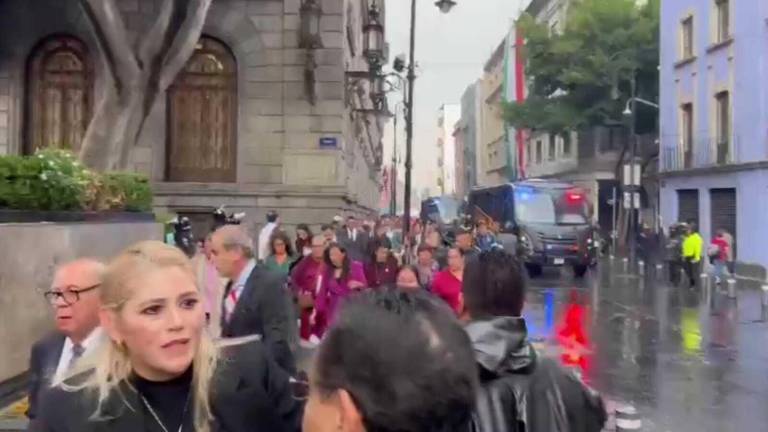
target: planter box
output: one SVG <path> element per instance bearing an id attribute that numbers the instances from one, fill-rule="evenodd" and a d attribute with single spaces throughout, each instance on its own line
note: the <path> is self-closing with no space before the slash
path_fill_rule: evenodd
<path id="1" fill-rule="evenodd" d="M 6 209 L 0 208 L 0 223 L 26 223 L 49 222 L 90 222 L 94 223 L 103 222 L 154 222 L 154 213 L 108 211 L 102 212 L 64 211 L 43 211 Z"/>

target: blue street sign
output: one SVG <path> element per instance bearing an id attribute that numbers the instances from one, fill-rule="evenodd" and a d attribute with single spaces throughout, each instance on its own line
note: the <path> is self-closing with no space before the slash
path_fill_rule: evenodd
<path id="1" fill-rule="evenodd" d="M 338 139 L 335 137 L 321 137 L 319 140 L 319 144 L 320 148 L 337 148 Z"/>

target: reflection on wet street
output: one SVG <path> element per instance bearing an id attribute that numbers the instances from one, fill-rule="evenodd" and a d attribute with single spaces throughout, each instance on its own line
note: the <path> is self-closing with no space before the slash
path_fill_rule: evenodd
<path id="1" fill-rule="evenodd" d="M 558 356 L 565 365 L 578 369 L 587 383 L 599 390 L 610 400 L 635 406 L 643 419 L 643 430 L 679 432 L 696 431 L 726 432 L 768 430 L 768 379 L 766 372 L 768 361 L 768 324 L 761 321 L 760 293 L 758 287 L 740 286 L 737 299 L 729 299 L 722 288 L 710 291 L 704 288 L 671 287 L 652 267 L 643 278 L 627 276 L 618 265 L 611 266 L 607 261 L 582 281 L 553 272 L 531 281 L 525 313 L 531 338 L 546 355 Z"/>

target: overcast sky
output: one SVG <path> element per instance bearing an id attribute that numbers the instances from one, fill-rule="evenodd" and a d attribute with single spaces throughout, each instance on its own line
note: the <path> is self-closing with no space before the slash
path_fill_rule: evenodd
<path id="1" fill-rule="evenodd" d="M 518 15 L 522 4 L 528 4 L 527 0 L 457 0 L 457 6 L 447 15 L 442 14 L 434 5 L 434 0 L 417 0 L 416 29 L 416 62 L 419 67 L 415 90 L 414 129 L 414 191 L 421 191 L 428 181 L 432 185 L 437 174 L 437 110 L 444 103 L 458 103 L 466 87 L 481 77 L 483 65 L 508 31 L 510 21 Z M 386 7 L 386 25 L 391 59 L 401 53 L 408 55 L 410 18 L 410 0 L 388 0 Z M 393 125 L 390 121 L 384 142 L 386 162 L 390 162 L 393 142 Z M 400 154 L 404 156 L 405 146 L 404 121 L 399 121 L 398 147 Z M 396 101 L 394 94 L 390 99 L 390 107 L 394 109 Z"/>

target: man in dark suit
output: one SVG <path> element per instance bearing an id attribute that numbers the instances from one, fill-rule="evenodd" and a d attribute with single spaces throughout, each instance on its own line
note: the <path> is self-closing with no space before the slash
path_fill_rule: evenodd
<path id="1" fill-rule="evenodd" d="M 240 226 L 228 225 L 218 229 L 212 236 L 211 245 L 212 258 L 220 275 L 230 280 L 225 289 L 222 305 L 221 336 L 225 338 L 236 338 L 248 336 L 259 336 L 279 366 L 291 374 L 296 372 L 295 361 L 289 345 L 292 314 L 290 313 L 292 303 L 284 287 L 284 277 L 256 264 L 250 236 Z"/>
<path id="2" fill-rule="evenodd" d="M 337 232 L 338 243 L 345 248 L 351 260 L 367 263 L 370 259 L 368 255 L 368 251 L 370 236 L 361 227 L 361 223 L 353 216 L 349 216 L 347 220 L 347 224 Z"/>
<path id="3" fill-rule="evenodd" d="M 43 394 L 47 392 L 52 383 L 62 379 L 79 358 L 93 351 L 98 345 L 103 334 L 98 326 L 99 292 L 105 267 L 102 263 L 91 259 L 81 259 L 63 265 L 56 270 L 51 289 L 43 295 L 53 308 L 56 330 L 38 341 L 33 345 L 30 358 L 29 403 L 28 416 L 33 423 L 39 414 L 38 409 Z"/>

